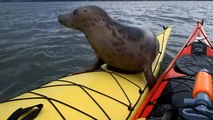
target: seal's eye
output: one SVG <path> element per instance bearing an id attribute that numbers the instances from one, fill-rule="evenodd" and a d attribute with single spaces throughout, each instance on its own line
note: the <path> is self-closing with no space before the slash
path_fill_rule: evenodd
<path id="1" fill-rule="evenodd" d="M 74 10 L 73 13 L 74 16 L 77 15 L 78 11 L 76 10 Z"/>
<path id="2" fill-rule="evenodd" d="M 84 10 L 84 12 L 87 12 L 87 10 Z"/>

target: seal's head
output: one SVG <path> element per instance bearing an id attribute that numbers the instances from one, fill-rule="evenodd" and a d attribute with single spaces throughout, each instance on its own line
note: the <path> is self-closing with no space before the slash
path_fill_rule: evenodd
<path id="1" fill-rule="evenodd" d="M 94 25 L 95 20 L 96 22 L 102 20 L 107 20 L 108 15 L 107 14 L 104 10 L 99 7 L 95 6 L 84 6 L 86 7 L 81 7 L 76 9 L 70 13 L 65 14 L 63 15 L 59 15 L 58 18 L 59 23 L 65 26 L 66 27 L 81 30 L 90 26 L 90 25 Z"/>

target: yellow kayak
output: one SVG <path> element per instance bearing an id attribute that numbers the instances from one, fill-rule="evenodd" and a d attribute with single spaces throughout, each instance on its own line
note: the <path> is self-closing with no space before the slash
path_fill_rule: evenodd
<path id="1" fill-rule="evenodd" d="M 131 74 L 123 74 L 111 71 L 106 69 L 105 65 L 102 65 L 103 70 L 96 72 L 92 72 L 75 75 L 68 76 L 55 80 L 48 84 L 31 91 L 23 94 L 15 98 L 0 103 L 0 119 L 5 120 L 9 118 L 9 120 L 16 119 L 22 119 L 49 120 L 56 120 L 67 119 L 78 120 L 99 119 L 103 120 L 108 119 L 121 120 L 128 119 L 132 119 L 137 111 L 140 105 L 146 97 L 149 91 L 146 80 L 143 73 Z M 160 45 L 160 50 L 158 55 L 152 65 L 153 71 L 156 77 L 160 68 L 160 64 L 164 56 L 168 39 L 172 28 L 173 27 L 169 26 L 161 33 L 157 37 L 159 41 Z"/>

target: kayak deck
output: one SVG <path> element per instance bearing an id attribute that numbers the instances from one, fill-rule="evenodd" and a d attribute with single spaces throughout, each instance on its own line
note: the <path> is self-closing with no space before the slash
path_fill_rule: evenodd
<path id="1" fill-rule="evenodd" d="M 123 74 L 115 72 L 105 69 L 105 66 L 102 66 L 103 70 L 98 72 L 92 72 L 75 75 L 67 76 L 54 81 L 48 84 L 26 93 L 15 98 L 10 100 L 5 101 L 0 104 L 0 118 L 7 119 L 15 111 L 20 108 L 25 108 L 31 106 L 38 105 L 42 104 L 43 106 L 37 114 L 36 120 L 51 119 L 112 119 L 132 119 L 139 106 L 145 98 L 149 91 L 146 80 L 143 73 L 131 74 Z M 165 52 L 166 46 L 172 27 L 167 27 L 162 33 L 157 36 L 160 44 L 160 50 L 152 66 L 154 75 L 156 76 L 160 68 L 160 64 L 163 58 Z M 32 110 L 31 110 L 18 116 L 22 117 L 22 118 L 32 114 Z"/>

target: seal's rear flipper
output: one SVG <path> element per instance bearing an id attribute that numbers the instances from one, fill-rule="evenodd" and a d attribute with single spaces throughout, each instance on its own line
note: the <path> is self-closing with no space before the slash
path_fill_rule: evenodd
<path id="1" fill-rule="evenodd" d="M 73 75 L 82 73 L 91 72 L 97 70 L 99 68 L 101 68 L 99 67 L 105 63 L 100 57 L 96 55 L 95 63 L 93 65 L 87 66 L 87 67 L 73 73 L 71 74 Z"/>
<path id="2" fill-rule="evenodd" d="M 155 84 L 157 79 L 156 78 L 153 74 L 152 71 L 151 65 L 147 65 L 144 69 L 144 74 L 146 78 L 147 82 L 147 83 L 151 89 Z"/>

